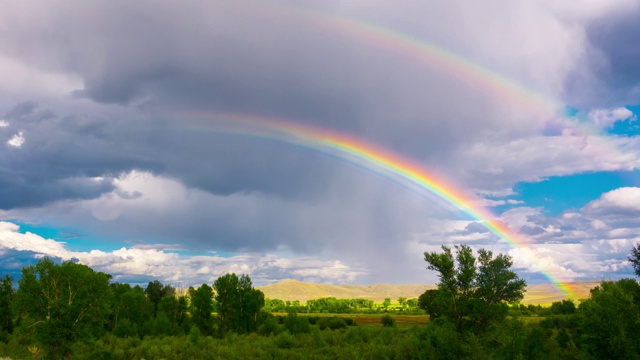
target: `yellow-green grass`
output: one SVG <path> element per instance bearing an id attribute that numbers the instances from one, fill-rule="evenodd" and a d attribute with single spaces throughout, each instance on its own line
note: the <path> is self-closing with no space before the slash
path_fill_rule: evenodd
<path id="1" fill-rule="evenodd" d="M 400 296 L 409 299 L 418 297 L 427 290 L 436 288 L 436 284 L 420 284 L 398 285 L 386 284 L 364 285 L 334 285 L 310 283 L 292 280 L 287 280 L 258 288 L 264 292 L 266 298 L 294 301 L 298 299 L 303 305 L 307 300 L 328 297 L 334 297 L 340 299 L 349 299 L 360 298 L 372 300 L 379 306 L 387 297 L 392 300 L 391 308 L 400 308 L 397 300 Z M 554 302 L 563 300 L 567 297 L 554 285 L 549 283 L 528 286 L 522 303 L 526 305 L 530 304 L 548 306 Z M 563 284 L 571 289 L 575 301 L 589 297 L 589 290 L 599 285 L 600 281 L 582 281 Z"/>

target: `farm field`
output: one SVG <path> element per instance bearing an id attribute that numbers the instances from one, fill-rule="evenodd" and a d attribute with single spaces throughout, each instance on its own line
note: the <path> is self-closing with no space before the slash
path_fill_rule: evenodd
<path id="1" fill-rule="evenodd" d="M 382 326 L 381 317 L 387 314 L 379 313 L 381 314 L 331 314 L 327 313 L 319 314 L 306 314 L 302 313 L 298 316 L 338 317 L 351 318 L 359 326 Z M 429 315 L 398 315 L 391 313 L 389 314 L 396 322 L 396 326 L 402 327 L 405 326 L 409 326 L 425 324 L 429 322 Z M 286 313 L 274 313 L 274 315 L 282 316 L 286 316 Z"/>
<path id="2" fill-rule="evenodd" d="M 396 326 L 409 326 L 425 324 L 429 321 L 429 315 L 390 315 L 396 322 Z M 354 321 L 354 322 L 360 326 L 382 326 L 381 319 L 384 314 L 358 314 L 350 316 Z"/>

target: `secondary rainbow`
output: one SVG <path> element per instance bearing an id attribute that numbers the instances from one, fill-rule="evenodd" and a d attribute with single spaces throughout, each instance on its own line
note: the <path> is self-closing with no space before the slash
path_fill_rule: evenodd
<path id="1" fill-rule="evenodd" d="M 457 79 L 466 86 L 470 86 L 488 95 L 496 101 L 517 105 L 529 111 L 542 112 L 546 115 L 556 115 L 564 110 L 564 104 L 538 91 L 526 87 L 504 75 L 419 37 L 359 19 L 306 8 L 293 5 L 281 6 L 273 4 L 269 4 L 255 9 L 258 17 L 272 17 L 279 21 L 283 20 L 306 28 L 313 27 L 354 40 L 417 62 L 431 69 L 444 72 Z"/>
<path id="2" fill-rule="evenodd" d="M 189 114 L 181 127 L 210 130 L 216 132 L 261 138 L 296 145 L 326 153 L 391 179 L 423 195 L 433 196 L 451 205 L 482 225 L 512 247 L 519 249 L 528 249 L 526 241 L 506 225 L 495 219 L 494 215 L 484 208 L 478 205 L 478 199 L 432 174 L 421 165 L 383 148 L 346 134 L 281 119 L 242 114 Z M 575 298 L 571 289 L 550 271 L 545 269 L 530 250 L 527 254 L 543 275 L 566 297 Z"/>
<path id="3" fill-rule="evenodd" d="M 530 87 L 525 86 L 511 78 L 420 37 L 359 19 L 292 5 L 283 6 L 269 3 L 254 9 L 260 17 L 270 17 L 296 24 L 302 27 L 314 27 L 379 49 L 415 61 L 427 68 L 448 74 L 465 86 L 471 87 L 481 92 L 494 101 L 516 107 L 530 115 L 540 117 L 545 121 L 555 117 L 567 120 L 567 129 L 584 139 L 588 139 L 590 144 L 613 157 L 627 156 L 624 149 L 615 138 L 608 136 L 590 123 L 568 115 L 568 108 L 564 103 Z"/>

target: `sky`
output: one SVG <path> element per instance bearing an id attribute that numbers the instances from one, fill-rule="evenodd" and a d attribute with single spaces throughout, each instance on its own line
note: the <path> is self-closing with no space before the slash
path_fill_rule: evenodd
<path id="1" fill-rule="evenodd" d="M 0 16 L 0 272 L 20 276 L 20 269 L 45 256 L 76 261 L 113 275 L 115 281 L 145 284 L 153 279 L 181 287 L 210 283 L 227 272 L 248 274 L 257 286 L 288 279 L 336 284 L 437 283 L 437 274 L 426 269 L 423 253 L 463 244 L 511 255 L 515 272 L 530 283 L 614 279 L 634 276 L 627 257 L 640 236 L 640 47 L 635 40 L 640 32 L 640 3 L 634 0 L 526 1 L 522 0 L 448 1 L 179 1 L 93 2 L 70 0 L 53 3 L 6 1 Z"/>

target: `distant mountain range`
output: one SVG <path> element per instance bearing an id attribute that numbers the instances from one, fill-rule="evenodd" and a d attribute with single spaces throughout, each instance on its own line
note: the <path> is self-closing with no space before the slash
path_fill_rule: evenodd
<path id="1" fill-rule="evenodd" d="M 396 302 L 399 297 L 416 298 L 429 289 L 436 289 L 436 284 L 413 284 L 401 285 L 385 284 L 363 285 L 337 285 L 310 283 L 294 280 L 286 280 L 265 286 L 257 287 L 264 292 L 266 298 L 305 302 L 306 300 L 326 297 L 345 298 L 359 298 L 370 299 L 380 303 L 386 298 L 391 298 L 392 302 Z M 528 285 L 523 304 L 540 304 L 547 305 L 565 298 L 565 295 L 558 291 L 554 285 L 550 284 Z M 588 298 L 590 289 L 598 285 L 600 281 L 584 281 L 566 284 L 575 295 L 576 299 Z"/>

